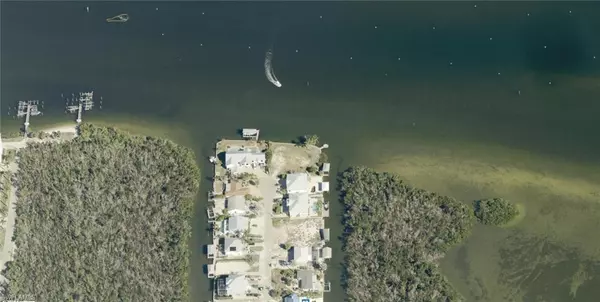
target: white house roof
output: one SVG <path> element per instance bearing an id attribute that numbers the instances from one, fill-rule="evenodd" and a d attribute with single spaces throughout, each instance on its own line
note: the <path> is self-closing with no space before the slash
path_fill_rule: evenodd
<path id="1" fill-rule="evenodd" d="M 248 218 L 243 216 L 233 216 L 228 218 L 228 230 L 232 232 L 241 231 L 245 231 L 248 227 Z"/>
<path id="2" fill-rule="evenodd" d="M 322 170 L 324 172 L 329 172 L 330 170 L 330 163 L 323 163 Z"/>
<path id="3" fill-rule="evenodd" d="M 290 217 L 308 217 L 310 214 L 310 209 L 309 194 L 306 192 L 302 193 L 293 193 L 288 195 L 287 202 L 288 213 Z"/>
<path id="4" fill-rule="evenodd" d="M 227 209 L 230 211 L 235 210 L 242 211 L 246 211 L 246 203 L 245 198 L 244 196 L 236 195 L 237 196 L 232 196 L 227 198 Z"/>
<path id="5" fill-rule="evenodd" d="M 308 175 L 307 173 L 290 173 L 292 174 L 287 174 L 286 179 L 286 189 L 288 193 L 307 192 L 309 188 L 309 184 Z"/>
<path id="6" fill-rule="evenodd" d="M 229 168 L 237 167 L 237 166 L 265 164 L 266 160 L 265 154 L 257 149 L 239 148 L 230 148 L 226 150 L 225 159 L 225 165 Z"/>
<path id="7" fill-rule="evenodd" d="M 236 252 L 242 252 L 244 248 L 244 245 L 241 239 L 235 238 L 224 238 L 224 251 L 227 255 L 227 253 Z"/>
<path id="8" fill-rule="evenodd" d="M 308 270 L 297 270 L 297 275 L 299 283 L 299 287 L 304 290 L 314 290 L 318 288 L 318 282 L 316 279 L 316 275 L 314 271 Z"/>
<path id="9" fill-rule="evenodd" d="M 322 257 L 325 259 L 330 259 L 332 256 L 332 251 L 331 247 L 324 247 L 321 251 Z"/>
<path id="10" fill-rule="evenodd" d="M 310 247 L 302 246 L 294 246 L 293 249 L 293 261 L 298 264 L 303 264 L 307 263 L 312 260 L 312 251 Z"/>
<path id="11" fill-rule="evenodd" d="M 227 295 L 236 296 L 244 296 L 249 287 L 248 281 L 246 279 L 244 275 L 229 275 L 226 279 L 226 289 Z"/>
<path id="12" fill-rule="evenodd" d="M 317 185 L 319 185 L 319 191 L 325 192 L 329 192 L 329 182 L 321 182 Z"/>

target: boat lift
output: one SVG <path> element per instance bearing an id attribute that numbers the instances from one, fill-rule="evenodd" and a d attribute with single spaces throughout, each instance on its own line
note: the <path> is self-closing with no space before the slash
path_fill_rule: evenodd
<path id="1" fill-rule="evenodd" d="M 88 111 L 92 109 L 94 104 L 93 100 L 93 96 L 94 92 L 90 91 L 90 92 L 80 92 L 77 98 L 73 93 L 72 95 L 71 104 L 69 104 L 69 100 L 67 100 L 66 105 L 66 111 L 70 113 L 77 112 L 77 117 L 76 121 L 79 125 L 82 121 L 82 114 L 84 110 Z"/>

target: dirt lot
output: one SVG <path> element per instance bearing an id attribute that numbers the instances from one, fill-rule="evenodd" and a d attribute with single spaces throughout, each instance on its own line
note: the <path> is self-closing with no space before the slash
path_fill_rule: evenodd
<path id="1" fill-rule="evenodd" d="M 271 143 L 271 149 L 273 153 L 270 164 L 269 169 L 272 175 L 278 175 L 282 173 L 293 172 L 298 172 L 305 171 L 307 167 L 315 164 L 318 162 L 321 151 L 318 147 L 314 146 L 301 147 L 290 143 Z"/>
<path id="2" fill-rule="evenodd" d="M 286 223 L 278 227 L 273 227 L 273 239 L 276 244 L 284 244 L 286 243 L 292 245 L 311 246 L 319 241 L 320 241 L 320 229 L 324 227 L 324 223 L 323 219 L 303 219 L 301 220 L 290 220 Z"/>

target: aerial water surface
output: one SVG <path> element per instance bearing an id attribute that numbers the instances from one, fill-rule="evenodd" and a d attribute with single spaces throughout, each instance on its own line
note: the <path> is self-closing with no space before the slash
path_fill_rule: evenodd
<path id="1" fill-rule="evenodd" d="M 471 3 L 467 2 L 296 3 L 110 2 L 3 2 L 0 21 L 1 79 L 1 131 L 15 131 L 21 122 L 8 113 L 18 100 L 35 99 L 44 100 L 44 115 L 31 118 L 32 128 L 74 119 L 64 113 L 63 94 L 92 89 L 103 98 L 103 109 L 84 112 L 84 121 L 107 123 L 150 134 L 164 135 L 195 149 L 205 178 L 213 173 L 207 159 L 217 138 L 234 136 L 240 127 L 260 128 L 263 140 L 290 140 L 299 135 L 316 133 L 329 146 L 328 153 L 335 170 L 359 163 L 398 173 L 409 183 L 468 202 L 483 197 L 503 197 L 522 204 L 527 212 L 519 223 L 509 228 L 477 227 L 466 243 L 451 250 L 440 266 L 450 281 L 469 301 L 597 301 L 600 296 L 600 148 L 600 39 L 600 3 L 514 2 Z M 193 301 L 210 300 L 209 280 L 204 276 L 202 246 L 209 241 L 204 206 L 209 180 L 203 180 L 203 191 L 198 198 L 194 223 L 190 280 Z M 332 241 L 334 256 L 327 275 L 333 286 L 327 301 L 343 301 L 341 242 Z M 341 208 L 331 193 L 333 217 L 326 221 L 334 235 L 341 235 Z M 127 12 L 128 22 L 107 23 L 105 19 Z"/>

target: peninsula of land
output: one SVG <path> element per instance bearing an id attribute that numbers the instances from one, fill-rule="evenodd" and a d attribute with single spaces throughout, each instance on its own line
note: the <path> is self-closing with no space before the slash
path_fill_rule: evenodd
<path id="1" fill-rule="evenodd" d="M 331 258 L 331 249 L 325 245 L 329 239 L 329 230 L 324 227 L 324 218 L 329 216 L 329 205 L 326 196 L 329 191 L 329 183 L 326 178 L 329 174 L 330 166 L 322 150 L 328 146 L 317 147 L 318 140 L 317 136 L 306 136 L 296 143 L 285 143 L 258 141 L 258 129 L 243 129 L 244 140 L 220 140 L 216 146 L 216 156 L 210 159 L 216 165 L 212 192 L 209 193 L 209 205 L 207 210 L 214 242 L 207 247 L 207 255 L 211 262 L 208 266 L 208 274 L 215 282 L 213 300 L 244 301 L 323 301 L 323 292 L 329 291 L 329 283 L 325 280 L 326 260 Z"/>
<path id="2" fill-rule="evenodd" d="M 500 226 L 513 221 L 520 211 L 517 206 L 505 200 L 498 198 L 477 201 L 473 203 L 474 207 L 451 198 L 411 187 L 403 183 L 398 175 L 378 172 L 367 167 L 352 167 L 340 174 L 338 179 L 340 196 L 345 207 L 344 224 L 345 228 L 344 241 L 346 268 L 345 287 L 349 301 L 458 301 L 464 299 L 447 281 L 438 269 L 438 262 L 445 254 L 449 248 L 461 242 L 468 237 L 475 222 Z"/>
<path id="3" fill-rule="evenodd" d="M 74 138 L 64 139 L 60 133 L 17 141 L 4 143 L 3 170 L 12 173 L 7 214 L 3 228 L 6 232 L 3 253 L 3 296 L 38 301 L 188 301 L 189 242 L 194 198 L 198 191 L 200 175 L 193 152 L 167 140 L 150 137 L 135 136 L 115 129 L 81 124 Z M 14 228 L 14 236 L 7 235 Z"/>

